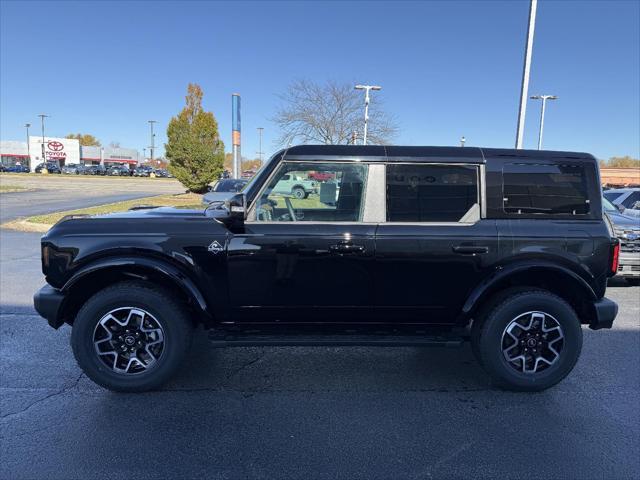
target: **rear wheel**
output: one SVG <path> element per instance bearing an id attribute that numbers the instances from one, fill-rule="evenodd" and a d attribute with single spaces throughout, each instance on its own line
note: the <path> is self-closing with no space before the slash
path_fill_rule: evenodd
<path id="1" fill-rule="evenodd" d="M 520 391 L 539 391 L 551 387 L 566 377 L 576 364 L 582 348 L 582 331 L 579 320 L 572 307 L 561 298 L 547 291 L 528 291 L 509 296 L 489 311 L 484 322 L 478 339 L 479 353 L 483 367 L 496 383 L 508 389 Z"/>
<path id="2" fill-rule="evenodd" d="M 158 388 L 168 380 L 179 367 L 189 347 L 192 330 L 192 324 L 182 305 L 174 300 L 170 292 L 158 287 L 135 282 L 123 282 L 102 290 L 89 299 L 81 309 L 74 322 L 71 338 L 71 342 L 76 360 L 87 376 L 96 383 L 108 389 L 123 392 L 140 392 Z"/>
<path id="3" fill-rule="evenodd" d="M 292 189 L 292 194 L 294 197 L 298 199 L 302 199 L 306 198 L 306 193 L 304 189 L 300 187 L 296 187 Z"/>

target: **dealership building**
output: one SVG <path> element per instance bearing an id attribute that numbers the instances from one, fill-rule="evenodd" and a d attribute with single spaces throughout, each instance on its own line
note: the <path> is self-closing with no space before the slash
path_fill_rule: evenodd
<path id="1" fill-rule="evenodd" d="M 127 164 L 131 167 L 138 165 L 142 159 L 137 149 L 106 146 L 108 147 L 80 146 L 78 139 L 44 137 L 44 144 L 41 136 L 30 136 L 28 142 L 14 141 L 0 141 L 0 154 L 2 165 L 6 167 L 12 166 L 17 164 L 29 166 L 32 171 L 44 159 L 48 162 L 54 162 L 61 166 L 68 164 L 83 164 L 87 165 L 100 164 L 107 166 L 115 164 Z"/>

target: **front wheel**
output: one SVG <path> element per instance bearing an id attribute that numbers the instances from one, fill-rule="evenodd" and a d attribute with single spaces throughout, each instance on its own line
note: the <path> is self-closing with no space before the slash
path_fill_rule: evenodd
<path id="1" fill-rule="evenodd" d="M 510 390 L 523 391 L 540 391 L 555 385 L 567 376 L 575 365 L 580 355 L 583 341 L 581 325 L 575 311 L 566 301 L 548 291 L 529 291 L 511 295 L 491 309 L 482 326 L 482 330 L 477 340 L 483 367 L 496 383 Z"/>
<path id="2" fill-rule="evenodd" d="M 189 347 L 192 330 L 192 324 L 182 305 L 174 300 L 170 292 L 156 286 L 133 282 L 123 282 L 102 290 L 89 299 L 79 312 L 73 325 L 71 343 L 76 360 L 86 375 L 96 383 L 110 390 L 122 392 L 138 392 L 156 389 L 166 382 L 179 367 Z"/>

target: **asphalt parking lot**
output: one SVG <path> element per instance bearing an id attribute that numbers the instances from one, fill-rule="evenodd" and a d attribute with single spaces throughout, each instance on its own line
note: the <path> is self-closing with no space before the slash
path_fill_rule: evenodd
<path id="1" fill-rule="evenodd" d="M 97 387 L 83 376 L 74 361 L 69 345 L 70 327 L 54 331 L 32 311 L 31 295 L 44 282 L 40 273 L 39 234 L 0 230 L 0 478 L 309 478 L 594 478 L 605 479 L 640 478 L 640 289 L 615 280 L 607 294 L 621 305 L 620 313 L 613 330 L 594 332 L 585 328 L 583 355 L 573 373 L 556 388 L 537 394 L 514 394 L 494 389 L 466 346 L 458 350 L 403 348 L 241 348 L 218 350 L 210 348 L 202 331 L 196 338 L 191 355 L 178 376 L 160 392 L 135 395 L 114 394 Z M 25 195 L 12 209 L 14 216 L 35 192 L 1 195 Z M 113 187 L 108 195 L 128 194 Z"/>
<path id="2" fill-rule="evenodd" d="M 125 178 L 115 177 L 100 177 L 52 174 L 47 176 L 32 174 L 17 175 L 13 174 L 1 174 L 0 179 L 0 184 L 21 187 L 30 190 L 26 192 L 2 193 L 0 205 L 0 224 L 20 217 L 41 214 L 55 211 L 66 210 L 162 194 L 175 194 L 185 192 L 184 188 L 176 179 L 157 179 L 129 177 Z"/>

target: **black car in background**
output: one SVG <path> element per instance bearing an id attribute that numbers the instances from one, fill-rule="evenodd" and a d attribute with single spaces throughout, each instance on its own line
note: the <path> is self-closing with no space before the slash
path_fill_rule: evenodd
<path id="1" fill-rule="evenodd" d="M 157 177 L 164 178 L 168 178 L 170 177 L 170 173 L 165 169 L 156 169 L 154 172 L 155 176 Z"/>
<path id="2" fill-rule="evenodd" d="M 104 166 L 100 165 L 87 165 L 89 166 L 85 166 L 81 173 L 85 175 L 106 175 L 106 171 L 107 171 Z"/>
<path id="3" fill-rule="evenodd" d="M 149 177 L 154 171 L 153 167 L 151 167 L 147 165 L 143 165 L 135 168 L 133 172 L 133 176 L 140 177 Z"/>
<path id="4" fill-rule="evenodd" d="M 47 162 L 46 165 L 46 170 L 47 168 L 48 173 L 61 174 L 62 172 L 60 167 L 55 163 L 51 162 Z M 35 167 L 35 173 L 41 173 L 46 164 L 41 163 Z"/>
<path id="5" fill-rule="evenodd" d="M 129 176 L 131 175 L 130 170 L 128 167 L 120 166 L 114 166 L 108 169 L 106 174 L 109 176 Z"/>

